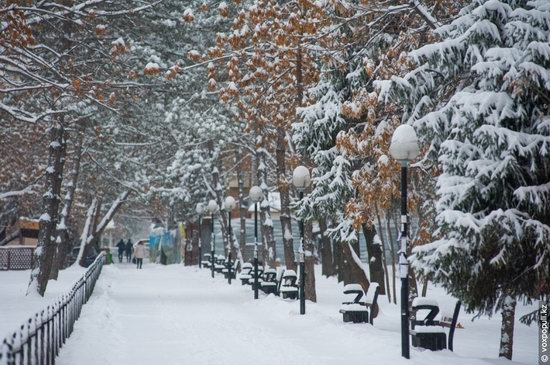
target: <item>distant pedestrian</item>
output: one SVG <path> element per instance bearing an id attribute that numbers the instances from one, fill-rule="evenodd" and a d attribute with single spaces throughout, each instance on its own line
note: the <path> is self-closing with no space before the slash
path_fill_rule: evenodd
<path id="1" fill-rule="evenodd" d="M 119 263 L 121 263 L 123 259 L 123 257 L 126 247 L 126 245 L 122 239 L 117 243 L 116 247 L 118 248 L 118 255 Z"/>
<path id="2" fill-rule="evenodd" d="M 139 241 L 136 246 L 134 252 L 134 256 L 136 260 L 137 269 L 142 269 L 143 260 L 145 256 L 145 246 L 143 243 L 143 241 Z"/>
<path id="3" fill-rule="evenodd" d="M 127 262 L 131 262 L 132 253 L 133 249 L 133 245 L 131 240 L 130 238 L 126 244 L 125 250 L 127 261 Z"/>

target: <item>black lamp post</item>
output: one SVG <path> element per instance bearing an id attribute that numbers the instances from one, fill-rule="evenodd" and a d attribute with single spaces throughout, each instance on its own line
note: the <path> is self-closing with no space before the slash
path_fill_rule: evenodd
<path id="1" fill-rule="evenodd" d="M 219 208 L 215 200 L 210 200 L 208 204 L 208 210 L 211 214 L 211 274 L 212 278 L 214 278 L 215 272 L 215 245 L 214 224 L 215 214 L 218 210 Z"/>
<path id="2" fill-rule="evenodd" d="M 228 196 L 225 200 L 225 208 L 227 212 L 228 216 L 228 251 L 227 260 L 228 280 L 228 284 L 231 284 L 231 280 L 232 272 L 231 274 L 232 267 L 231 258 L 232 260 L 231 252 L 233 244 L 232 228 L 231 221 L 231 214 L 232 210 L 236 207 L 236 201 L 232 196 Z"/>
<path id="3" fill-rule="evenodd" d="M 254 299 L 258 299 L 258 285 L 259 287 L 258 278 L 258 219 L 257 215 L 258 212 L 257 205 L 263 198 L 263 193 L 261 188 L 257 186 L 250 187 L 249 195 L 250 199 L 254 204 L 254 234 L 255 238 L 254 257 L 253 265 L 254 275 Z"/>
<path id="4" fill-rule="evenodd" d="M 205 209 L 203 204 L 199 202 L 196 206 L 196 211 L 198 215 L 198 259 L 199 257 L 198 264 L 199 268 L 202 268 L 202 232 L 201 228 L 202 222 L 202 214 L 204 213 Z"/>
<path id="5" fill-rule="evenodd" d="M 408 307 L 409 295 L 409 290 L 408 275 L 409 267 L 407 258 L 408 228 L 407 195 L 407 178 L 409 162 L 415 159 L 419 153 L 418 140 L 415 132 L 412 126 L 408 125 L 401 125 L 395 130 L 391 140 L 390 151 L 392 157 L 401 163 L 401 245 L 399 253 L 399 269 L 401 281 L 401 323 L 402 345 L 402 357 L 409 359 L 410 355 L 409 332 L 409 311 Z"/>
<path id="6" fill-rule="evenodd" d="M 300 314 L 305 315 L 305 269 L 304 224 L 303 220 L 299 219 L 300 240 L 299 263 L 300 279 L 299 277 L 300 285 L 299 289 L 300 307 Z M 308 188 L 311 182 L 309 171 L 305 166 L 298 166 L 293 172 L 293 184 L 299 192 L 299 198 L 302 202 L 305 189 Z"/>

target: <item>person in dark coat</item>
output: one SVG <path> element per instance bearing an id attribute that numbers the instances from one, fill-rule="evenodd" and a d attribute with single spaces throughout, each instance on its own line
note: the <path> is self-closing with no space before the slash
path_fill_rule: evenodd
<path id="1" fill-rule="evenodd" d="M 118 255 L 119 263 L 121 263 L 123 259 L 123 257 L 126 247 L 126 245 L 122 239 L 117 243 L 116 247 L 118 248 Z"/>
<path id="2" fill-rule="evenodd" d="M 131 262 L 131 260 L 133 249 L 133 244 L 130 238 L 126 244 L 125 249 L 126 254 L 127 262 Z"/>

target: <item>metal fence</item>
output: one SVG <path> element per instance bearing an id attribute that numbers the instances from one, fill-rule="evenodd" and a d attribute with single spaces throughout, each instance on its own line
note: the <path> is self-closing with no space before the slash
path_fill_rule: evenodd
<path id="1" fill-rule="evenodd" d="M 31 247 L 6 246 L 4 247 L 0 247 L 0 270 L 27 270 L 32 268 L 33 252 L 35 248 Z"/>
<path id="2" fill-rule="evenodd" d="M 93 289 L 102 269 L 105 260 L 105 256 L 102 252 L 88 268 L 85 273 L 75 284 L 68 294 L 61 296 L 56 302 L 30 318 L 17 330 L 10 336 L 6 337 L 0 346 L 0 365 L 53 365 L 60 349 L 73 331 L 75 321 L 79 318 L 82 307 L 88 300 L 92 293 Z"/>

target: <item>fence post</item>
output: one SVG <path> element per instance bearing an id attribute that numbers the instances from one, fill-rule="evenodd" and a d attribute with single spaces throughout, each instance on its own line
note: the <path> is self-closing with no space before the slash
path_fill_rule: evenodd
<path id="1" fill-rule="evenodd" d="M 27 363 L 30 364 L 32 363 L 32 341 L 33 335 L 31 332 L 32 317 L 31 319 L 30 317 L 27 323 L 27 334 L 28 340 L 26 345 L 27 355 Z"/>
<path id="2" fill-rule="evenodd" d="M 44 363 L 45 357 L 44 344 L 45 346 L 44 335 L 44 310 L 42 310 L 41 313 L 40 318 L 41 316 L 40 331 L 40 365 L 43 365 Z"/>
<path id="3" fill-rule="evenodd" d="M 23 365 L 24 363 L 25 356 L 24 351 L 24 346 L 25 342 L 23 338 L 23 333 L 25 326 L 23 325 L 20 326 L 19 337 L 20 341 L 19 342 L 19 347 L 18 351 L 20 356 L 20 364 Z"/>

